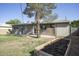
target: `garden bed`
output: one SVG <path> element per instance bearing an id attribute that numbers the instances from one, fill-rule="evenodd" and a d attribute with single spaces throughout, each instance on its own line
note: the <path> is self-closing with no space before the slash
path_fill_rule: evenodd
<path id="1" fill-rule="evenodd" d="M 41 44 L 41 48 L 40 46 L 38 47 L 37 48 L 37 53 L 38 55 L 49 56 L 53 55 L 54 56 L 64 56 L 66 52 L 69 42 L 69 40 L 61 39 L 55 39 L 57 40 L 53 40 L 52 42 L 42 45 Z"/>

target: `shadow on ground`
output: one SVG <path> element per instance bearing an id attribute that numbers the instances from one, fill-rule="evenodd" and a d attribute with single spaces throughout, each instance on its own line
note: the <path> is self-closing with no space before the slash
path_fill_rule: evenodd
<path id="1" fill-rule="evenodd" d="M 30 52 L 31 56 L 36 56 L 36 54 L 34 50 Z"/>

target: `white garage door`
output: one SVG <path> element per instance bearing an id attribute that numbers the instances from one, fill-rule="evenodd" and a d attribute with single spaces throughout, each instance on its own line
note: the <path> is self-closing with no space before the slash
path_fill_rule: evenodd
<path id="1" fill-rule="evenodd" d="M 69 25 L 67 24 L 57 24 L 55 30 L 57 31 L 55 31 L 57 36 L 68 36 L 69 34 Z"/>

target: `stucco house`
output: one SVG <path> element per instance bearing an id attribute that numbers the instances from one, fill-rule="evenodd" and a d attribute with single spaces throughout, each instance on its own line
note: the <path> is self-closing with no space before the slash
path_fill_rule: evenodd
<path id="1" fill-rule="evenodd" d="M 9 30 L 12 30 L 12 26 L 7 24 L 0 24 L 0 35 L 5 35 L 9 33 Z"/>
<path id="2" fill-rule="evenodd" d="M 67 20 L 57 20 L 59 19 L 51 21 L 46 22 L 44 21 L 40 23 L 40 29 L 41 27 L 40 34 L 43 35 L 56 36 L 67 36 L 71 33 L 69 33 L 70 29 L 69 23 L 71 23 Z M 26 35 L 24 34 L 29 35 L 35 35 L 36 33 L 36 29 L 35 25 L 37 24 L 33 23 L 28 23 L 30 24 L 25 24 L 13 25 L 12 27 L 13 33 L 19 35 L 17 34 L 22 35 Z"/>

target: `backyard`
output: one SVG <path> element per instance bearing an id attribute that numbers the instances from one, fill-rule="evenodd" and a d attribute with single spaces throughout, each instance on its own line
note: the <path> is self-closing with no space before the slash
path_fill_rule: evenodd
<path id="1" fill-rule="evenodd" d="M 0 56 L 16 56 L 14 55 L 19 56 L 26 56 L 24 55 L 28 56 L 32 55 L 32 53 L 34 50 L 34 48 L 41 44 L 42 44 L 50 40 L 52 39 L 44 38 L 38 38 L 40 39 L 28 36 L 23 36 L 19 37 L 21 36 L 17 36 L 9 35 L 10 36 L 6 35 L 0 35 Z"/>

